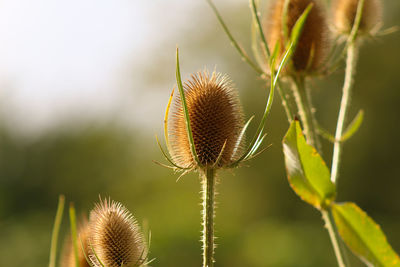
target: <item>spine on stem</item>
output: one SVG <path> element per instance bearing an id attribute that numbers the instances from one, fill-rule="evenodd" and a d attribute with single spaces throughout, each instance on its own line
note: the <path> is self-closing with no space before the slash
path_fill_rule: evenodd
<path id="1" fill-rule="evenodd" d="M 203 225 L 203 234 L 202 238 L 203 248 L 203 267 L 214 267 L 214 246 L 215 248 L 214 239 L 214 221 L 215 199 L 215 170 L 211 169 L 206 169 L 202 178 L 202 195 L 203 201 L 202 205 Z"/>
<path id="2" fill-rule="evenodd" d="M 305 86 L 305 81 L 304 77 L 299 77 L 297 78 L 293 78 L 293 84 L 292 88 L 294 97 L 297 105 L 301 121 L 302 121 L 305 134 L 308 143 L 319 150 L 320 150 L 320 147 L 316 131 L 315 120 L 313 119 L 313 115 L 307 94 Z"/>

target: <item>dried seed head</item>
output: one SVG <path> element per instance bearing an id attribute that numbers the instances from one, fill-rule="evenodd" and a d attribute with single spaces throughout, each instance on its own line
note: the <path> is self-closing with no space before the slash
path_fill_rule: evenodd
<path id="1" fill-rule="evenodd" d="M 293 66 L 295 72 L 314 71 L 320 67 L 322 62 L 325 57 L 327 45 L 327 30 L 325 16 L 318 0 L 290 0 L 288 5 L 287 14 L 287 21 L 286 26 L 289 36 L 296 22 L 303 13 L 309 4 L 314 4 L 308 16 L 294 54 L 292 58 Z M 283 24 L 284 9 L 285 7 L 285 0 L 276 0 L 272 5 L 270 15 L 264 19 L 266 26 L 266 34 L 270 50 L 273 50 L 279 41 L 282 55 L 285 45 L 284 40 L 285 40 Z"/>
<path id="2" fill-rule="evenodd" d="M 90 216 L 90 234 L 89 243 L 90 249 L 89 257 L 95 267 L 102 267 L 97 258 L 107 267 L 117 267 L 121 266 L 128 267 L 136 267 L 142 265 L 147 256 L 147 248 L 145 244 L 144 239 L 137 222 L 131 213 L 120 203 L 108 200 L 104 200 L 96 205 Z"/>
<path id="3" fill-rule="evenodd" d="M 192 75 L 190 80 L 184 84 L 185 95 L 195 147 L 200 164 L 200 166 L 198 166 L 193 158 L 190 147 L 184 117 L 180 96 L 175 96 L 172 115 L 171 115 L 168 132 L 170 143 L 171 154 L 176 163 L 183 167 L 197 167 L 212 166 L 224 167 L 228 165 L 238 158 L 242 152 L 243 142 L 238 140 L 243 126 L 243 116 L 237 93 L 232 84 L 229 78 L 218 73 L 213 72 L 211 76 L 205 71 Z"/>
<path id="4" fill-rule="evenodd" d="M 337 30 L 341 33 L 345 33 L 349 34 L 353 26 L 356 17 L 359 0 L 336 0 L 333 4 L 334 19 L 334 23 Z M 380 20 L 382 9 L 380 0 L 365 0 L 361 19 L 359 29 L 360 32 L 363 33 L 369 32 L 378 22 Z"/>
<path id="5" fill-rule="evenodd" d="M 90 267 L 90 266 L 85 257 L 84 252 L 87 256 L 89 253 L 88 238 L 90 229 L 86 218 L 81 224 L 78 229 L 78 258 L 80 267 Z M 63 254 L 61 260 L 61 267 L 74 267 L 76 266 L 74 250 L 72 241 L 69 235 L 63 251 Z M 81 242 L 84 249 L 83 251 L 81 246 Z"/>

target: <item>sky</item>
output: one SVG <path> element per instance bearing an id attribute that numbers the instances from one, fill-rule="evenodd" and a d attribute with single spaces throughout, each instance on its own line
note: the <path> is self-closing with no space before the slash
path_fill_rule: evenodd
<path id="1" fill-rule="evenodd" d="M 0 0 L 0 112 L 8 125 L 21 133 L 30 134 L 43 131 L 60 122 L 69 119 L 121 117 L 139 124 L 146 124 L 149 120 L 143 117 L 153 113 L 165 105 L 162 101 L 169 91 L 160 91 L 162 87 L 170 87 L 174 84 L 153 84 L 147 74 L 150 62 L 156 62 L 158 54 L 163 45 L 167 45 L 173 57 L 174 46 L 185 38 L 181 33 L 197 27 L 202 12 L 212 13 L 204 1 L 162 0 L 145 1 L 133 0 L 34 0 Z M 216 2 L 222 5 L 228 1 Z M 194 14 L 199 16 L 193 19 Z"/>

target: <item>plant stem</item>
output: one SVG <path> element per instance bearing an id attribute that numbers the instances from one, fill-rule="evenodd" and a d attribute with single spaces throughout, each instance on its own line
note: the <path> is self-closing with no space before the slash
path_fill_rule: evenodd
<path id="1" fill-rule="evenodd" d="M 339 267 L 345 267 L 344 259 L 340 247 L 339 242 L 339 238 L 333 226 L 332 218 L 329 213 L 329 212 L 325 210 L 321 210 L 322 216 L 323 219 L 325 223 L 325 227 L 328 231 L 336 257 L 338 264 Z"/>
<path id="2" fill-rule="evenodd" d="M 292 122 L 293 118 L 293 112 L 292 112 L 288 102 L 288 97 L 287 97 L 283 88 L 282 81 L 281 83 L 278 79 L 278 86 L 277 86 L 279 94 L 281 98 L 281 102 L 286 114 L 289 124 Z"/>
<path id="3" fill-rule="evenodd" d="M 357 48 L 354 42 L 348 46 L 347 52 L 346 65 L 345 80 L 344 78 L 343 92 L 338 118 L 336 130 L 334 147 L 331 171 L 331 182 L 336 183 L 339 173 L 340 160 L 342 148 L 342 137 L 344 125 L 346 121 L 348 108 L 351 100 L 351 94 L 354 82 L 354 75 L 357 57 Z"/>
<path id="4" fill-rule="evenodd" d="M 217 9 L 212 0 L 207 0 L 208 3 L 212 9 L 221 25 L 231 42 L 231 43 L 241 56 L 242 60 L 249 64 L 259 75 L 265 75 L 264 71 L 255 63 L 249 57 L 244 50 L 238 43 L 233 36 L 229 30 Z"/>
<path id="5" fill-rule="evenodd" d="M 310 110 L 312 123 L 313 133 L 315 137 L 315 142 L 316 142 L 315 146 L 318 152 L 322 155 L 322 148 L 319 136 L 317 130 L 317 120 L 316 120 L 314 107 L 312 103 L 312 96 L 310 87 L 305 87 L 307 101 L 307 105 L 309 109 Z"/>
<path id="6" fill-rule="evenodd" d="M 204 177 L 202 177 L 203 208 L 203 236 L 202 240 L 203 246 L 203 267 L 214 267 L 214 220 L 215 198 L 215 170 L 211 168 L 207 168 L 204 172 Z"/>
<path id="7" fill-rule="evenodd" d="M 310 102 L 308 98 L 305 86 L 305 81 L 304 77 L 299 76 L 297 77 L 293 77 L 293 84 L 292 88 L 294 96 L 301 120 L 303 125 L 306 138 L 308 143 L 314 147 L 316 147 L 319 152 L 320 150 L 318 139 L 311 109 Z"/>
<path id="8" fill-rule="evenodd" d="M 69 209 L 70 223 L 71 236 L 74 253 L 75 265 L 76 267 L 80 267 L 79 258 L 79 253 L 77 240 L 78 238 L 76 220 L 76 212 L 73 204 L 71 201 Z"/>
<path id="9" fill-rule="evenodd" d="M 50 256 L 49 263 L 49 267 L 55 267 L 56 265 L 56 259 L 57 249 L 58 237 L 61 223 L 63 215 L 65 201 L 65 197 L 62 195 L 60 195 L 54 224 L 52 233 L 51 242 Z"/>

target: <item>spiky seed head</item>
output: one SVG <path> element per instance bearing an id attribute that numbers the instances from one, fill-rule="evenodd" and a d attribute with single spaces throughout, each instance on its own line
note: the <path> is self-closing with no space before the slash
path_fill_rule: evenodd
<path id="1" fill-rule="evenodd" d="M 210 76 L 208 71 L 203 71 L 192 75 L 190 80 L 184 83 L 184 88 L 195 148 L 200 164 L 196 163 L 191 152 L 180 96 L 176 95 L 173 101 L 173 110 L 171 114 L 168 132 L 172 157 L 178 165 L 185 167 L 208 167 L 212 166 L 221 167 L 225 167 L 237 159 L 240 155 L 242 151 L 243 143 L 239 138 L 243 125 L 243 115 L 237 92 L 228 76 L 213 72 Z"/>
<path id="2" fill-rule="evenodd" d="M 318 69 L 326 55 L 327 46 L 328 46 L 327 29 L 325 15 L 321 6 L 319 0 L 290 0 L 288 5 L 286 26 L 289 36 L 296 22 L 303 13 L 309 4 L 313 4 L 313 6 L 304 25 L 304 27 L 295 51 L 292 58 L 293 66 L 295 72 L 301 72 L 314 71 Z M 275 0 L 270 8 L 271 12 L 268 16 L 264 17 L 264 21 L 268 43 L 270 50 L 274 49 L 277 43 L 279 43 L 281 48 L 281 55 L 284 51 L 285 45 L 284 40 L 285 40 L 283 24 L 283 20 L 285 4 L 285 0 Z"/>
<path id="3" fill-rule="evenodd" d="M 90 230 L 89 225 L 86 218 L 84 219 L 78 228 L 78 258 L 80 267 L 91 267 L 84 256 L 89 254 L 88 238 L 90 234 Z M 74 267 L 76 266 L 74 250 L 72 241 L 70 236 L 68 236 L 63 252 L 61 259 L 61 267 Z M 82 241 L 82 246 L 80 245 Z"/>
<path id="4" fill-rule="evenodd" d="M 356 17 L 359 0 L 337 0 L 333 2 L 333 6 L 334 22 L 335 27 L 340 33 L 349 34 L 353 26 Z M 380 21 L 382 9 L 380 0 L 365 0 L 364 3 L 359 29 L 360 33 L 367 33 Z"/>
<path id="5" fill-rule="evenodd" d="M 98 259 L 107 267 L 134 267 L 141 266 L 147 257 L 147 247 L 145 243 L 143 235 L 137 222 L 133 216 L 121 203 L 109 200 L 104 200 L 97 204 L 90 215 L 90 222 L 89 257 L 94 266 L 97 267 L 103 266 L 99 263 Z"/>

